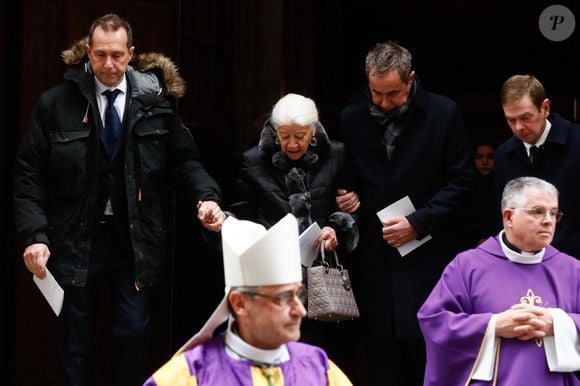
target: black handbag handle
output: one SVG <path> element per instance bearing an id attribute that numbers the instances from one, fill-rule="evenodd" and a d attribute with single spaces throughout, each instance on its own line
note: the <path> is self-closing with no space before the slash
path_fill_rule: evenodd
<path id="1" fill-rule="evenodd" d="M 345 274 L 344 268 L 340 263 L 336 252 L 333 248 L 332 252 L 334 255 L 335 267 L 340 274 L 343 281 L 343 286 L 347 291 L 351 289 L 351 284 L 349 278 Z M 324 267 L 326 273 L 328 274 L 330 268 L 330 264 L 326 261 L 325 256 L 324 243 L 323 239 L 320 244 L 320 249 L 322 264 Z"/>

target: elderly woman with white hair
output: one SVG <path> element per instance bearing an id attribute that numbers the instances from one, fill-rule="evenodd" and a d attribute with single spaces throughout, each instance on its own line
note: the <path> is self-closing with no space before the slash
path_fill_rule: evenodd
<path id="1" fill-rule="evenodd" d="M 261 133 L 259 144 L 246 151 L 243 155 L 241 172 L 237 182 L 238 203 L 231 209 L 237 216 L 261 223 L 266 227 L 270 227 L 287 214 L 292 213 L 298 220 L 301 233 L 315 221 L 323 229 L 319 241 L 324 241 L 325 250 L 332 250 L 340 244 L 343 251 L 350 252 L 355 248 L 358 242 L 358 228 L 354 219 L 350 214 L 339 211 L 335 200 L 337 189 L 345 187 L 346 180 L 343 174 L 344 152 L 343 144 L 330 139 L 318 119 L 318 111 L 313 100 L 297 94 L 287 94 L 276 103 Z"/>
<path id="2" fill-rule="evenodd" d="M 337 188 L 350 190 L 344 175 L 343 166 L 345 157 L 343 144 L 330 139 L 318 119 L 318 111 L 313 100 L 297 94 L 288 94 L 279 100 L 273 108 L 270 119 L 264 124 L 258 144 L 243 153 L 241 172 L 237 182 L 238 203 L 229 209 L 238 217 L 258 222 L 270 228 L 288 213 L 292 213 L 298 220 L 299 232 L 303 231 L 316 221 L 323 230 L 317 242 L 323 242 L 326 250 L 338 248 L 342 254 L 352 251 L 357 245 L 359 236 L 356 222 L 350 214 L 339 211 L 336 201 Z M 355 350 L 352 341 L 353 325 L 349 323 L 328 323 L 306 319 L 302 322 L 301 341 L 322 347 L 350 377 L 355 374 L 353 354 Z M 353 207 L 358 209 L 358 202 Z"/>

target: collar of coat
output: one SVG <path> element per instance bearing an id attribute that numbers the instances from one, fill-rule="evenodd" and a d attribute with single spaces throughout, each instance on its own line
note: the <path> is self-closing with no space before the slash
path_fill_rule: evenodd
<path id="1" fill-rule="evenodd" d="M 570 130 L 574 130 L 572 122 L 564 119 L 558 114 L 550 114 L 547 119 L 553 124 L 543 146 L 550 146 L 554 144 L 561 146 L 565 146 L 567 143 Z M 524 149 L 523 142 L 514 135 L 506 140 L 502 146 L 506 149 L 507 152 L 515 152 Z"/>
<path id="2" fill-rule="evenodd" d="M 369 87 L 368 82 L 364 84 L 354 93 L 349 102 L 349 104 L 356 106 L 364 110 L 368 111 L 369 103 L 372 103 L 371 95 Z M 427 103 L 426 92 L 423 88 L 418 75 L 415 75 L 414 79 L 415 89 L 415 94 L 413 102 L 415 107 L 419 107 L 419 109 L 414 108 L 414 112 L 417 111 L 425 111 Z"/>
<path id="3" fill-rule="evenodd" d="M 167 93 L 177 99 L 183 97 L 186 87 L 185 82 L 179 73 L 177 66 L 167 57 L 159 53 L 145 53 L 134 56 L 127 70 L 127 74 L 132 78 L 131 88 L 137 88 L 137 93 L 153 93 L 160 94 Z M 90 67 L 86 53 L 85 48 L 88 43 L 88 36 L 75 42 L 72 46 L 61 53 L 61 57 L 64 63 L 69 66 L 80 66 L 84 65 L 85 71 L 90 72 Z"/>
<path id="4" fill-rule="evenodd" d="M 289 159 L 281 150 L 279 144 L 276 144 L 276 132 L 272 123 L 269 119 L 264 125 L 260 137 L 258 147 L 260 155 L 264 158 L 271 159 L 273 165 L 281 170 L 286 171 L 296 166 L 300 166 L 307 168 L 317 162 L 320 156 L 324 156 L 327 152 L 330 146 L 330 140 L 324 128 L 320 123 L 316 123 L 315 128 L 315 137 L 317 142 L 316 146 L 309 145 L 308 150 L 300 160 L 295 162 Z"/>

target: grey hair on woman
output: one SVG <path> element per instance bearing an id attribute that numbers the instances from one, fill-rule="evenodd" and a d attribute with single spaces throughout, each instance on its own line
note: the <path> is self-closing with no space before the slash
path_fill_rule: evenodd
<path id="1" fill-rule="evenodd" d="M 502 211 L 507 208 L 521 207 L 525 204 L 526 196 L 530 190 L 534 189 L 546 194 L 559 195 L 557 188 L 552 184 L 544 180 L 534 177 L 519 177 L 508 182 L 503 191 L 501 203 L 501 207 Z"/>
<path id="2" fill-rule="evenodd" d="M 312 99 L 296 94 L 290 93 L 280 99 L 273 108 L 271 115 L 271 122 L 276 130 L 280 125 L 289 125 L 296 124 L 305 127 L 310 127 L 314 130 L 315 124 L 318 123 L 318 111 L 314 102 Z"/>

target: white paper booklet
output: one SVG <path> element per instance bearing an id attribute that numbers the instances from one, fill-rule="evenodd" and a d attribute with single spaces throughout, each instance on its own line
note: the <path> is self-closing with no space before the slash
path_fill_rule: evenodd
<path id="1" fill-rule="evenodd" d="M 61 311 L 64 298 L 64 291 L 47 268 L 45 268 L 46 274 L 45 278 L 41 279 L 34 275 L 33 276 L 33 280 L 38 287 L 45 298 L 58 317 Z"/>
<path id="2" fill-rule="evenodd" d="M 313 247 L 315 240 L 319 237 L 321 233 L 321 229 L 317 223 L 318 222 L 313 222 L 299 237 L 301 260 L 303 265 L 307 267 L 311 267 L 317 256 L 318 249 Z"/>
<path id="3" fill-rule="evenodd" d="M 401 199 L 386 207 L 378 212 L 377 215 L 380 221 L 383 222 L 394 217 L 403 217 L 412 213 L 416 210 L 409 197 L 406 196 Z M 397 248 L 402 257 L 404 256 L 431 239 L 431 235 L 428 235 L 420 240 L 413 240 Z"/>

